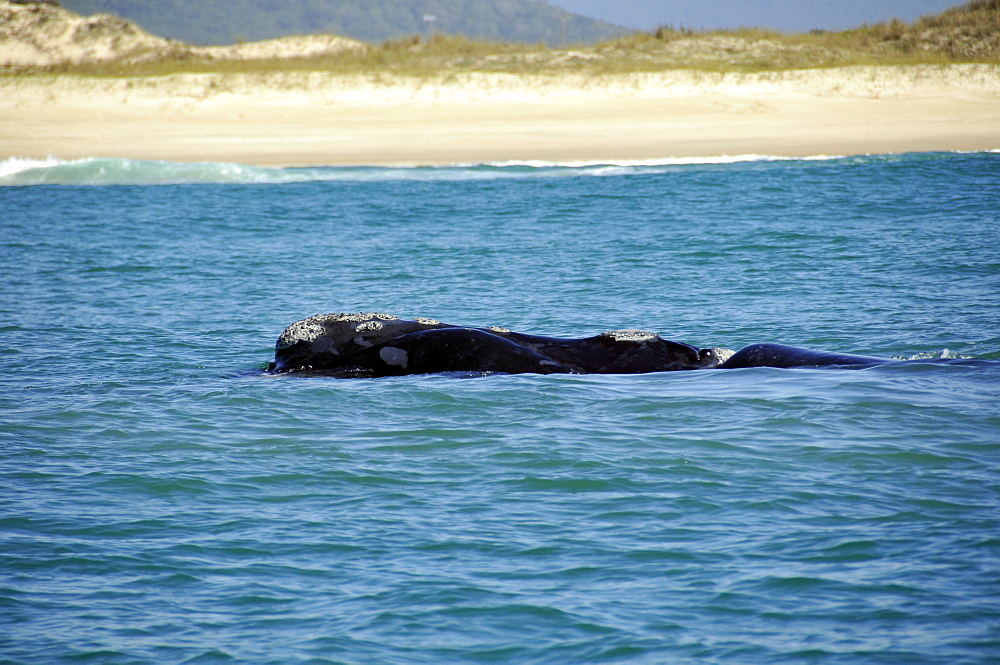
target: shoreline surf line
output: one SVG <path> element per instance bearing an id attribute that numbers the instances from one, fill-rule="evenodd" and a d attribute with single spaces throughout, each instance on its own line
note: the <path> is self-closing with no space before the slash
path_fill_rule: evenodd
<path id="1" fill-rule="evenodd" d="M 462 180 L 522 179 L 537 177 L 584 177 L 623 175 L 681 167 L 765 163 L 822 162 L 853 159 L 878 160 L 901 158 L 908 154 L 926 155 L 997 154 L 1000 150 L 986 150 L 844 156 L 840 155 L 814 155 L 802 157 L 790 157 L 771 155 L 742 155 L 694 158 L 668 158 L 643 160 L 544 161 L 538 160 L 468 163 L 439 166 L 345 166 L 336 164 L 287 167 L 258 166 L 233 162 L 177 162 L 166 160 L 140 160 L 94 157 L 78 159 L 62 159 L 52 156 L 42 159 L 16 157 L 0 161 L 0 186 L 69 185 L 105 186 L 110 185 L 233 184 L 276 184 L 319 181 Z"/>

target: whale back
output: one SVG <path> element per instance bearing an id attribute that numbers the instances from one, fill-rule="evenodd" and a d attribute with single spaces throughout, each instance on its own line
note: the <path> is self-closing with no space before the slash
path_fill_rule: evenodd
<path id="1" fill-rule="evenodd" d="M 799 347 L 768 343 L 749 345 L 738 351 L 722 364 L 719 368 L 726 369 L 757 367 L 773 367 L 780 368 L 803 367 L 838 366 L 863 368 L 884 364 L 891 360 L 866 356 L 813 350 Z"/>
<path id="2" fill-rule="evenodd" d="M 337 374 L 365 376 L 459 370 L 466 371 L 603 373 L 644 373 L 717 367 L 721 361 L 713 349 L 703 349 L 670 340 L 644 330 L 616 330 L 585 338 L 559 338 L 517 333 L 501 327 L 479 328 L 460 327 L 425 318 L 407 320 L 385 313 L 331 314 L 318 315 L 292 323 L 282 332 L 275 346 L 275 360 L 269 368 L 277 372 L 319 371 Z"/>
<path id="3" fill-rule="evenodd" d="M 506 338 L 572 368 L 578 373 L 638 373 L 698 369 L 714 364 L 712 359 L 696 347 L 683 343 L 671 341 L 651 332 L 639 330 L 616 330 L 581 339 L 547 337 L 510 332 L 499 334 Z"/>
<path id="4" fill-rule="evenodd" d="M 475 372 L 521 374 L 526 373 L 542 374 L 571 373 L 572 369 L 517 343 L 483 330 L 471 328 L 448 327 L 415 331 L 362 350 L 344 358 L 331 374 L 343 377 L 374 377 L 451 372 Z"/>

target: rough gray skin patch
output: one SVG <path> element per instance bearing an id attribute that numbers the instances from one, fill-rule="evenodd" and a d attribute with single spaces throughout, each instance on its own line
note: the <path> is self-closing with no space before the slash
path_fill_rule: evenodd
<path id="1" fill-rule="evenodd" d="M 438 325 L 441 323 L 438 319 L 419 317 L 415 319 L 416 323 L 423 325 Z"/>
<path id="2" fill-rule="evenodd" d="M 349 322 L 360 323 L 380 319 L 385 321 L 398 320 L 397 316 L 385 313 L 369 313 L 360 312 L 356 313 L 333 313 L 315 316 L 310 318 L 319 320 L 322 322 Z"/>
<path id="3" fill-rule="evenodd" d="M 608 331 L 601 334 L 601 336 L 617 342 L 643 342 L 652 340 L 658 337 L 656 334 L 648 331 L 632 329 L 624 329 L 620 330 Z"/>
<path id="4" fill-rule="evenodd" d="M 489 329 L 490 332 L 499 333 L 510 333 L 510 330 L 506 328 L 498 326 L 491 326 Z"/>
<path id="5" fill-rule="evenodd" d="M 713 352 L 716 357 L 718 358 L 718 362 L 721 364 L 727 361 L 729 358 L 735 354 L 735 351 L 731 349 L 720 347 L 711 347 L 709 350 Z"/>
<path id="6" fill-rule="evenodd" d="M 383 324 L 377 321 L 366 321 L 368 322 L 360 323 L 355 326 L 355 331 L 358 332 L 374 331 L 382 329 Z"/>
<path id="7" fill-rule="evenodd" d="M 323 335 L 325 331 L 324 327 L 320 323 L 316 321 L 317 316 L 295 322 L 286 328 L 280 336 L 275 346 L 279 350 L 291 347 L 300 342 L 311 342 L 317 339 Z"/>
<path id="8" fill-rule="evenodd" d="M 379 350 L 379 355 L 381 359 L 389 365 L 398 366 L 405 370 L 408 363 L 408 354 L 406 350 L 390 346 L 386 346 Z"/>
<path id="9" fill-rule="evenodd" d="M 376 319 L 387 321 L 399 320 L 397 316 L 385 313 L 360 313 L 336 313 L 318 314 L 303 320 L 295 322 L 286 328 L 279 337 L 276 344 L 276 349 L 281 350 L 291 347 L 301 342 L 313 342 L 326 334 L 325 324 L 346 322 L 351 323 L 359 323 L 372 322 Z"/>

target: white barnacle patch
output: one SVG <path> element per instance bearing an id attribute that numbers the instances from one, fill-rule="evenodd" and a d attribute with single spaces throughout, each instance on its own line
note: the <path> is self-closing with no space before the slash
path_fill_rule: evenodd
<path id="1" fill-rule="evenodd" d="M 490 332 L 499 333 L 503 334 L 512 332 L 510 330 L 504 327 L 496 326 L 491 326 L 489 329 Z"/>
<path id="2" fill-rule="evenodd" d="M 430 326 L 434 325 L 438 325 L 441 323 L 438 319 L 419 317 L 415 319 L 415 322 L 422 325 L 426 325 Z"/>
<path id="3" fill-rule="evenodd" d="M 720 347 L 713 347 L 709 350 L 716 356 L 720 364 L 725 362 L 736 353 L 731 349 Z"/>
<path id="4" fill-rule="evenodd" d="M 351 313 L 329 314 L 324 318 L 331 322 L 342 322 L 355 323 L 368 321 L 372 319 L 372 314 L 358 312 L 360 313 Z"/>
<path id="5" fill-rule="evenodd" d="M 312 342 L 320 337 L 324 334 L 325 330 L 321 324 L 316 321 L 317 317 L 312 317 L 307 319 L 295 322 L 286 328 L 279 337 L 276 344 L 276 349 L 280 350 L 288 348 L 302 342 Z"/>
<path id="6" fill-rule="evenodd" d="M 360 323 L 355 326 L 355 331 L 359 333 L 371 331 L 375 331 L 379 330 L 383 328 L 383 324 L 377 321 L 368 321 L 366 322 Z"/>
<path id="7" fill-rule="evenodd" d="M 379 350 L 379 356 L 386 364 L 400 367 L 406 369 L 408 361 L 408 354 L 406 350 L 395 347 L 387 346 Z"/>
<path id="8" fill-rule="evenodd" d="M 649 331 L 633 329 L 623 329 L 604 332 L 601 336 L 617 342 L 645 342 L 655 339 L 657 335 Z"/>
<path id="9" fill-rule="evenodd" d="M 385 313 L 371 313 L 360 312 L 356 313 L 334 313 L 313 317 L 322 321 L 335 322 L 361 323 L 378 319 L 385 321 L 398 320 L 397 316 Z"/>

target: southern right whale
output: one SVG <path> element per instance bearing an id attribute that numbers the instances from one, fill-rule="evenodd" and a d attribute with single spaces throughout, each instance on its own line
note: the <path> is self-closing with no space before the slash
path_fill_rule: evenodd
<path id="1" fill-rule="evenodd" d="M 517 333 L 503 327 L 476 328 L 457 326 L 426 318 L 407 320 L 385 313 L 320 314 L 291 324 L 280 334 L 275 347 L 275 359 L 268 370 L 278 373 L 310 372 L 342 377 L 378 377 L 455 371 L 517 373 L 571 373 L 582 374 L 641 373 L 703 369 L 729 369 L 755 367 L 803 367 L 836 366 L 864 368 L 892 361 L 887 359 L 822 351 L 771 343 L 750 345 L 736 352 L 721 347 L 701 348 L 666 339 L 654 333 L 641 330 L 615 330 L 584 338 L 560 338 Z"/>

